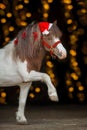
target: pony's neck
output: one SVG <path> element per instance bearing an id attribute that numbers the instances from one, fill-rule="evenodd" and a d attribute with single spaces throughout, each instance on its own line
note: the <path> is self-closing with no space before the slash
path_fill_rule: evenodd
<path id="1" fill-rule="evenodd" d="M 42 48 L 40 48 L 35 51 L 35 55 L 34 52 L 32 57 L 28 57 L 27 61 L 28 65 L 28 71 L 33 70 L 40 71 L 43 61 L 45 57 L 46 53 L 44 49 L 45 48 L 40 47 Z"/>

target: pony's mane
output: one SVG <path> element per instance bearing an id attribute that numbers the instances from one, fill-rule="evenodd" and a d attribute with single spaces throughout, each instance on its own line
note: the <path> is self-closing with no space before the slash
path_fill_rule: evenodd
<path id="1" fill-rule="evenodd" d="M 38 26 L 38 23 L 34 23 L 34 22 L 30 24 L 25 28 L 23 29 L 18 33 L 16 40 L 17 38 L 18 42 L 15 46 L 16 56 L 20 56 L 19 57 L 22 61 L 26 59 L 31 59 L 37 56 L 39 49 L 42 47 L 40 43 L 41 41 L 41 34 L 40 30 Z"/>

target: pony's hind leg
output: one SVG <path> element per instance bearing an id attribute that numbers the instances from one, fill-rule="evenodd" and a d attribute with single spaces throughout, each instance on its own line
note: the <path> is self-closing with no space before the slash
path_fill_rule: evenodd
<path id="1" fill-rule="evenodd" d="M 20 91 L 19 100 L 19 104 L 18 111 L 16 113 L 16 119 L 18 123 L 22 124 L 26 124 L 27 122 L 27 120 L 24 114 L 25 106 L 28 93 L 29 89 L 31 85 L 31 82 L 27 83 L 22 83 L 20 86 Z"/>

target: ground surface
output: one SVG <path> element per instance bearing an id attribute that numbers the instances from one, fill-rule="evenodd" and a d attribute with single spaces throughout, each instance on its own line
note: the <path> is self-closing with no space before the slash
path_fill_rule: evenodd
<path id="1" fill-rule="evenodd" d="M 28 124 L 26 125 L 20 125 L 16 123 L 15 117 L 15 113 L 17 109 L 17 106 L 0 106 L 0 130 L 49 130 L 47 129 L 52 130 L 87 130 L 87 105 L 62 105 L 56 104 L 58 105 L 51 104 L 53 105 L 45 105 L 41 106 L 31 105 L 27 106 L 26 109 L 25 113 L 28 120 Z"/>

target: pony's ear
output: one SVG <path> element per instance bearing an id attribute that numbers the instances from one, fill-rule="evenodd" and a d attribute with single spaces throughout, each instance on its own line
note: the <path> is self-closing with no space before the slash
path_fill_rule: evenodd
<path id="1" fill-rule="evenodd" d="M 56 19 L 53 23 L 53 24 L 57 25 L 57 21 Z"/>

